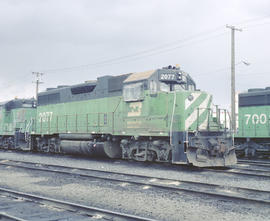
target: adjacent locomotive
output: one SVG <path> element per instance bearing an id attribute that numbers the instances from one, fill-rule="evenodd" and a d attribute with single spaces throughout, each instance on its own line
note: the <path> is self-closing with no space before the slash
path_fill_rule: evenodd
<path id="1" fill-rule="evenodd" d="M 170 162 L 176 164 L 192 164 L 196 166 L 224 166 L 236 164 L 236 157 L 231 134 L 220 122 L 218 108 L 214 116 L 211 106 L 212 96 L 196 89 L 196 84 L 189 75 L 178 68 L 169 66 L 165 68 L 138 73 L 133 73 L 116 76 L 106 76 L 100 77 L 95 81 L 88 81 L 82 84 L 48 89 L 38 95 L 38 102 L 36 118 L 32 125 L 29 138 L 29 150 L 52 152 L 60 152 L 73 154 L 98 155 L 105 155 L 111 158 L 119 158 L 145 161 Z"/>
<path id="2" fill-rule="evenodd" d="M 24 149 L 28 147 L 27 140 L 29 136 L 29 133 L 32 129 L 32 123 L 36 116 L 35 99 L 14 99 L 9 101 L 0 103 L 0 146 L 6 149 L 15 149 L 17 148 Z"/>
<path id="3" fill-rule="evenodd" d="M 238 118 L 239 128 L 237 133 L 235 137 L 235 143 L 237 146 L 237 152 L 239 156 L 252 157 L 265 157 L 269 156 L 270 152 L 270 87 L 263 89 L 249 89 L 248 92 L 239 94 L 239 111 Z"/>

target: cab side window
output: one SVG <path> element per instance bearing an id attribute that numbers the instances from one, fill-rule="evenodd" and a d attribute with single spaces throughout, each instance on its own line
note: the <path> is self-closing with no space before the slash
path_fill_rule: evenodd
<path id="1" fill-rule="evenodd" d="M 123 91 L 123 95 L 124 101 L 128 102 L 129 101 L 136 101 L 143 100 L 144 96 L 144 86 L 143 82 L 138 82 L 140 83 L 135 83 L 124 85 Z"/>

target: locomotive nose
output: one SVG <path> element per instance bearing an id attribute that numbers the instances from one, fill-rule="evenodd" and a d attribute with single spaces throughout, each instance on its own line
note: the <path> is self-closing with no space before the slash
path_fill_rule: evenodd
<path id="1" fill-rule="evenodd" d="M 191 141 L 187 150 L 187 155 L 188 161 L 194 165 L 194 166 L 205 167 L 219 166 L 222 167 L 237 164 L 237 159 L 235 153 L 235 147 L 232 146 L 232 139 L 220 136 L 210 135 L 206 136 L 202 135 L 192 137 Z"/>

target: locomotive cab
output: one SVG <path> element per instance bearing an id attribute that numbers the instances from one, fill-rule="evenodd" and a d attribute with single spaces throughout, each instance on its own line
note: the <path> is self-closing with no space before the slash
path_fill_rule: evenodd
<path id="1" fill-rule="evenodd" d="M 127 113 L 126 119 L 127 131 L 132 130 L 137 140 L 130 148 L 122 147 L 124 156 L 129 159 L 147 159 L 149 155 L 159 161 L 165 161 L 169 160 L 173 163 L 178 164 L 185 164 L 189 163 L 198 166 L 225 166 L 237 163 L 231 135 L 225 126 L 220 121 L 219 114 L 220 110 L 216 109 L 214 117 L 214 111 L 211 107 L 212 96 L 204 92 L 196 90 L 196 84 L 189 75 L 178 68 L 170 66 L 159 70 L 132 74 L 124 81 L 123 92 L 123 98 L 126 103 L 123 112 Z M 156 148 L 152 148 L 154 141 L 146 142 L 144 136 L 149 136 L 158 143 L 162 143 L 168 149 Z M 140 146 L 137 150 L 135 146 Z"/>

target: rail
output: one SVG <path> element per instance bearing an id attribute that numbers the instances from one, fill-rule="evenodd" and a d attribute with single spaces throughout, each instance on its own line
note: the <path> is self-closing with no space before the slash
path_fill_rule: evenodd
<path id="1" fill-rule="evenodd" d="M 34 170 L 42 172 L 48 172 L 66 175 L 76 175 L 85 178 L 104 180 L 108 182 L 118 182 L 123 183 L 123 182 L 141 186 L 150 186 L 154 188 L 172 191 L 186 192 L 203 195 L 206 195 L 214 197 L 220 197 L 235 200 L 244 200 L 253 203 L 261 203 L 269 205 L 270 203 L 270 191 L 232 186 L 227 186 L 205 182 L 192 181 L 180 179 L 163 178 L 159 177 L 137 174 L 103 170 L 77 167 L 63 166 L 64 165 L 47 164 L 21 161 L 11 160 L 7 162 L 0 161 L 0 165 L 15 167 L 17 167 L 28 170 Z M 231 168 L 230 170 L 203 169 L 204 172 L 210 172 L 214 175 L 215 173 L 235 175 L 235 177 L 243 176 L 244 177 L 252 177 L 269 179 L 270 175 L 268 174 L 258 173 L 258 171 L 249 172 L 245 170 Z"/>
<path id="2" fill-rule="evenodd" d="M 155 219 L 147 218 L 125 213 L 113 211 L 101 208 L 94 207 L 80 204 L 67 201 L 63 200 L 60 200 L 48 197 L 32 194 L 27 193 L 14 190 L 0 187 L 0 192 L 7 193 L 14 195 L 18 197 L 24 198 L 37 202 L 41 202 L 44 204 L 52 204 L 57 206 L 58 207 L 68 210 L 73 209 L 74 211 L 85 212 L 93 215 L 102 215 L 103 219 L 114 220 L 123 220 L 152 221 L 156 221 Z M 15 220 L 22 221 L 22 219 L 16 218 L 11 219 L 11 215 L 9 218 L 12 220 Z"/>

